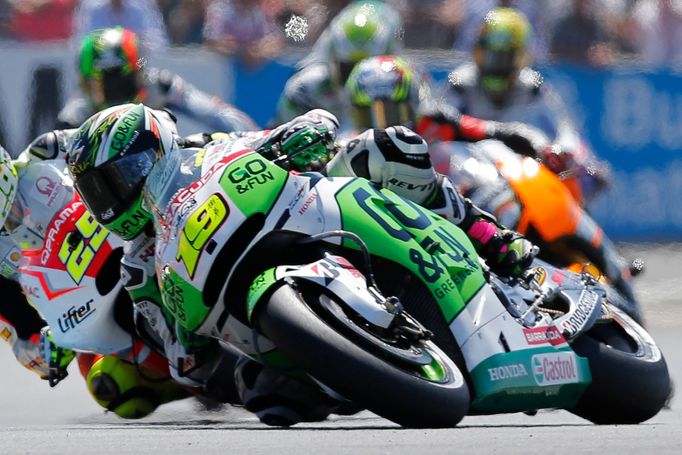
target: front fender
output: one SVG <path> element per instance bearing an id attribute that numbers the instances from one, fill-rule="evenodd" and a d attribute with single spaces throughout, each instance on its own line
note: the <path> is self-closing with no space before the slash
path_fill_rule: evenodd
<path id="1" fill-rule="evenodd" d="M 390 326 L 395 316 L 383 304 L 382 297 L 376 293 L 372 293 L 368 287 L 364 276 L 347 261 L 342 257 L 326 254 L 324 258 L 312 263 L 301 266 L 282 266 L 269 269 L 258 275 L 251 285 L 247 294 L 247 315 L 250 322 L 257 306 L 267 300 L 263 298 L 280 286 L 288 282 L 303 280 L 323 287 L 372 325 L 386 329 Z"/>

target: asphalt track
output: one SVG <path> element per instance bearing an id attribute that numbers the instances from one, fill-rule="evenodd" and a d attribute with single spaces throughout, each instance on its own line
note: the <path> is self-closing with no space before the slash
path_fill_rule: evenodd
<path id="1" fill-rule="evenodd" d="M 646 423 L 632 426 L 597 426 L 563 411 L 542 411 L 533 417 L 522 414 L 466 417 L 457 428 L 444 430 L 405 430 L 370 413 L 363 413 L 350 417 L 334 418 L 322 423 L 299 425 L 287 430 L 274 429 L 261 425 L 252 415 L 232 407 L 209 413 L 190 400 L 164 406 L 151 416 L 137 421 L 124 421 L 111 414 L 105 414 L 87 395 L 81 378 L 74 367 L 70 377 L 53 389 L 17 364 L 6 347 L 0 347 L 0 452 L 9 454 L 28 453 L 40 454 L 173 453 L 229 454 L 372 453 L 392 454 L 437 453 L 618 453 L 682 453 L 682 402 L 679 395 L 673 398 L 670 407 Z M 679 384 L 682 379 L 682 347 L 679 340 L 682 332 L 682 245 L 641 246 L 626 245 L 624 251 L 630 256 L 644 257 L 648 269 L 637 281 L 636 291 L 644 306 L 648 327 L 664 353 L 673 378 Z"/>

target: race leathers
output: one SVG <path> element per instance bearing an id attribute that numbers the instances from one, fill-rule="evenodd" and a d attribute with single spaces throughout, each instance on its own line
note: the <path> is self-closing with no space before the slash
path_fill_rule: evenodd
<path id="1" fill-rule="evenodd" d="M 541 147 L 534 132 L 518 123 L 508 124 L 483 120 L 470 115 L 463 115 L 454 107 L 433 96 L 432 82 L 428 74 L 419 66 L 409 63 L 410 70 L 413 75 L 409 91 L 409 103 L 416 117 L 404 125 L 413 129 L 429 143 L 440 141 L 477 141 L 488 138 L 494 138 L 500 140 L 520 153 L 535 156 Z M 274 124 L 281 124 L 314 109 L 322 109 L 333 113 L 340 121 L 339 136 L 346 137 L 358 134 L 358 126 L 354 125 L 351 113 L 350 94 L 332 77 L 331 66 L 326 63 L 312 63 L 303 67 L 288 80 L 278 103 Z"/>
<path id="2" fill-rule="evenodd" d="M 478 69 L 474 63 L 466 63 L 452 70 L 442 92 L 443 100 L 446 104 L 452 106 L 464 114 L 488 120 L 507 122 L 522 122 L 538 128 L 546 134 L 552 142 L 572 151 L 578 149 L 581 139 L 566 107 L 556 92 L 544 82 L 541 74 L 528 67 L 523 68 L 518 74 L 507 94 L 503 104 L 495 104 L 480 86 Z"/>
<path id="3" fill-rule="evenodd" d="M 40 345 L 40 330 L 47 324 L 28 302 L 19 284 L 19 274 L 18 269 L 22 249 L 33 249 L 42 247 L 49 223 L 58 210 L 71 200 L 72 194 L 70 179 L 64 174 L 65 163 L 63 159 L 39 162 L 27 167 L 17 166 L 19 180 L 14 212 L 15 221 L 10 232 L 5 228 L 0 236 L 0 290 L 2 297 L 0 301 L 0 336 L 11 345 L 14 354 L 18 362 L 44 379 L 48 377 L 48 366 L 43 358 Z"/>
<path id="4" fill-rule="evenodd" d="M 145 86 L 141 92 L 139 101 L 154 109 L 168 109 L 173 112 L 187 117 L 202 124 L 205 129 L 212 131 L 245 131 L 258 129 L 255 122 L 245 113 L 221 100 L 202 91 L 187 82 L 179 76 L 168 71 L 155 68 L 147 68 L 144 74 Z M 88 102 L 84 96 L 80 95 L 70 99 L 58 115 L 57 124 L 57 129 L 72 128 L 77 128 L 86 120 L 98 110 Z"/>
<path id="5" fill-rule="evenodd" d="M 300 68 L 287 82 L 278 103 L 276 113 L 273 123 L 277 125 L 284 123 L 315 108 L 323 109 L 333 113 L 345 124 L 349 120 L 349 101 L 343 87 L 332 77 L 331 66 L 326 63 L 311 63 L 310 65 Z"/>
<path id="6" fill-rule="evenodd" d="M 536 128 L 545 134 L 554 147 L 544 149 L 540 157 L 554 172 L 568 176 L 575 175 L 579 180 L 583 199 L 589 201 L 609 183 L 609 166 L 605 162 L 598 160 L 589 146 L 581 137 L 567 107 L 559 95 L 543 78 L 541 74 L 528 66 L 520 70 L 502 103 L 495 103 L 479 84 L 479 71 L 474 63 L 465 63 L 454 69 L 449 75 L 439 95 L 444 104 L 454 107 L 464 115 L 500 122 L 521 122 Z"/>

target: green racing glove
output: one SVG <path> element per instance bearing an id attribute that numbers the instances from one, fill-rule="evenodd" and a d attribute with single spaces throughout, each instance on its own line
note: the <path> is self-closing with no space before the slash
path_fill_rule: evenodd
<path id="1" fill-rule="evenodd" d="M 48 375 L 47 379 L 49 383 L 50 387 L 54 387 L 62 380 L 68 376 L 67 368 L 71 361 L 75 358 L 75 354 L 72 350 L 58 346 L 53 340 L 50 329 L 46 326 L 41 329 L 40 340 L 41 351 L 44 359 L 48 367 Z"/>

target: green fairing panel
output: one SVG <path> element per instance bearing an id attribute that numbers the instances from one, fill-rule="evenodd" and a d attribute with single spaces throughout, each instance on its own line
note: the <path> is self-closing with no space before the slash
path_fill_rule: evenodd
<path id="1" fill-rule="evenodd" d="M 202 293 L 190 283 L 186 281 L 170 268 L 162 272 L 160 280 L 161 281 L 163 301 L 165 308 L 172 313 L 182 326 L 191 331 L 197 330 L 208 316 L 210 309 L 203 304 Z"/>
<path id="2" fill-rule="evenodd" d="M 545 347 L 493 355 L 479 364 L 471 373 L 475 396 L 471 408 L 477 412 L 487 413 L 516 412 L 534 408 L 560 408 L 569 409 L 575 406 L 584 391 L 591 381 L 591 375 L 587 359 L 578 356 L 568 347 L 560 349 Z"/>
<path id="3" fill-rule="evenodd" d="M 403 265 L 413 272 L 426 284 L 440 306 L 447 321 L 451 321 L 484 284 L 485 280 L 474 248 L 465 233 L 448 221 L 429 211 L 384 189 L 380 190 L 365 180 L 356 179 L 337 192 L 336 198 L 342 211 L 343 229 L 356 233 L 363 239 L 372 253 Z M 344 240 L 346 247 L 357 248 L 355 242 Z"/>
<path id="4" fill-rule="evenodd" d="M 219 183 L 231 200 L 246 217 L 259 213 L 267 214 L 278 198 L 288 178 L 288 172 L 254 152 L 246 155 L 230 163 L 223 172 Z"/>
<path id="5" fill-rule="evenodd" d="M 274 268 L 271 268 L 258 275 L 250 287 L 247 294 L 247 315 L 250 320 L 257 304 L 260 300 L 277 281 Z"/>

